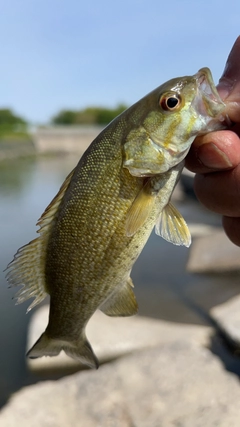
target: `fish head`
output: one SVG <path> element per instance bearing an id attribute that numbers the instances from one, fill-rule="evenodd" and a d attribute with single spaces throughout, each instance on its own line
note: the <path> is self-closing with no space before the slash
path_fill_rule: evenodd
<path id="1" fill-rule="evenodd" d="M 194 139 L 197 135 L 206 133 L 211 131 L 226 128 L 226 123 L 225 104 L 221 99 L 214 84 L 211 72 L 208 68 L 202 68 L 195 75 L 178 78 L 173 79 L 165 83 L 153 91 L 132 107 L 136 117 L 141 118 L 137 123 L 137 119 L 135 125 L 128 134 L 124 146 L 124 165 L 132 175 L 139 176 L 150 176 L 156 174 L 165 172 L 178 164 L 185 158 Z"/>

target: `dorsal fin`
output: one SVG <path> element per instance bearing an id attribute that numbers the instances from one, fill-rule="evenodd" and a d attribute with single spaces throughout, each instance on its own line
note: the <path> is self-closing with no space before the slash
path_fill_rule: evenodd
<path id="1" fill-rule="evenodd" d="M 29 307 L 27 311 L 28 312 L 36 305 L 42 301 L 47 296 L 47 290 L 45 282 L 45 277 L 44 273 L 45 269 L 46 251 L 52 221 L 58 209 L 62 199 L 69 185 L 75 169 L 67 176 L 67 177 L 61 187 L 57 194 L 45 210 L 37 224 L 40 228 L 36 231 L 40 234 L 40 236 L 19 249 L 12 260 L 7 267 L 7 273 L 6 278 L 11 287 L 22 285 L 22 287 L 15 296 L 17 300 L 16 304 L 19 304 L 30 298 L 34 297 L 35 299 Z"/>

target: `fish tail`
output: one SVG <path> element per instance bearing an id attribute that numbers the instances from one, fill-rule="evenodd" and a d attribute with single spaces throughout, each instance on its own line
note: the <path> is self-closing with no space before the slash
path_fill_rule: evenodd
<path id="1" fill-rule="evenodd" d="M 57 356 L 60 352 L 62 349 L 62 341 L 49 338 L 45 332 L 44 332 L 32 347 L 27 353 L 27 357 L 31 358 L 32 359 L 38 358 L 44 356 Z"/>
<path id="2" fill-rule="evenodd" d="M 44 356 L 57 356 L 63 349 L 67 355 L 80 362 L 89 366 L 89 367 L 97 369 L 99 366 L 99 362 L 96 356 L 93 351 L 91 346 L 84 334 L 81 339 L 76 342 L 69 342 L 58 339 L 53 339 L 47 336 L 46 332 L 44 332 L 33 346 L 27 353 L 27 357 L 33 359 L 38 358 Z"/>
<path id="3" fill-rule="evenodd" d="M 63 349 L 67 355 L 71 357 L 92 368 L 98 369 L 99 365 L 99 362 L 88 340 L 87 340 L 85 336 L 82 340 L 77 342 L 76 346 L 68 345 L 69 346 L 64 345 Z"/>

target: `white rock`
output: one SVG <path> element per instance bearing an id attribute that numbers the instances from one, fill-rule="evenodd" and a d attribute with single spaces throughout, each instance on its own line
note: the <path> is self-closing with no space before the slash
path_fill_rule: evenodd
<path id="1" fill-rule="evenodd" d="M 190 250 L 190 254 L 187 266 L 187 270 L 191 272 L 216 272 L 218 273 L 226 271 L 240 271 L 240 249 L 232 243 L 230 241 L 222 230 L 210 232 L 207 236 L 202 236 L 195 239 Z"/>
<path id="2" fill-rule="evenodd" d="M 236 296 L 223 304 L 217 306 L 211 309 L 210 313 L 211 317 L 215 320 L 218 326 L 230 340 L 231 341 L 240 346 L 240 296 Z"/>
<path id="3" fill-rule="evenodd" d="M 25 388 L 14 396 L 0 414 L 0 425 L 4 427 L 15 427 L 19 424 L 28 427 L 175 427 L 239 427 L 240 411 L 240 389 L 238 377 L 224 370 L 221 363 L 210 351 L 191 339 L 180 337 L 174 341 L 166 340 L 166 342 L 154 348 L 142 351 L 138 351 L 109 364 L 101 366 L 98 371 L 87 371 L 76 374 L 57 381 L 49 381 Z"/>
<path id="4" fill-rule="evenodd" d="M 188 223 L 188 227 L 192 237 L 194 237 L 205 236 L 215 232 L 218 231 L 215 227 L 202 223 L 195 223 L 191 222 L 193 223 Z"/>

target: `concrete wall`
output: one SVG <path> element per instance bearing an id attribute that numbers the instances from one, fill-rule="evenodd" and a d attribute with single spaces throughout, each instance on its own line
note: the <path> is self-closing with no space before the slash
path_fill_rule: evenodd
<path id="1" fill-rule="evenodd" d="M 95 138 L 104 128 L 101 126 L 86 126 L 59 126 L 53 127 L 37 128 L 33 136 L 33 141 L 37 152 L 42 153 L 53 152 L 74 153 L 72 152 L 80 153 L 84 152 L 89 145 Z"/>
<path id="2" fill-rule="evenodd" d="M 6 140 L 8 141 L 1 140 L 0 143 L 0 161 L 3 160 L 13 159 L 21 157 L 27 157 L 33 155 L 35 155 L 36 150 L 32 142 L 33 141 L 28 141 L 20 140 L 16 141 L 12 140 Z"/>

